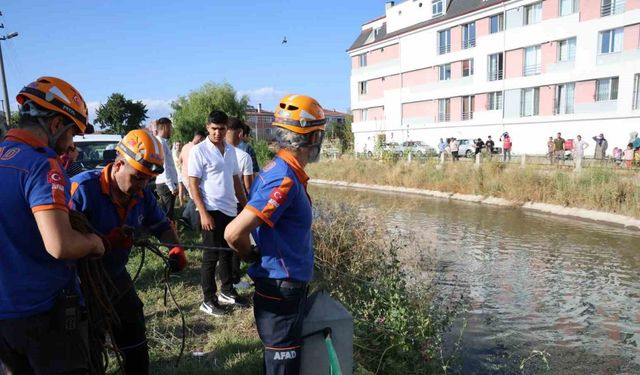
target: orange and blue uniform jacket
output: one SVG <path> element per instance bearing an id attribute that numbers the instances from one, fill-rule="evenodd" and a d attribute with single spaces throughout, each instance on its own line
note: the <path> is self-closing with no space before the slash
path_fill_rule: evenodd
<path id="1" fill-rule="evenodd" d="M 254 264 L 249 268 L 248 273 L 252 278 L 287 279 L 302 282 L 308 282 L 312 279 L 314 257 L 311 227 L 312 223 L 312 204 L 306 190 L 306 185 L 309 178 L 297 161 L 288 151 L 280 150 L 272 162 L 265 167 L 253 184 L 250 195 L 250 200 L 246 207 L 259 217 L 264 223 L 254 230 L 253 235 L 261 254 L 261 261 Z"/>
<path id="2" fill-rule="evenodd" d="M 157 237 L 171 228 L 170 222 L 158 205 L 155 197 L 148 186 L 132 199 L 128 207 L 124 207 L 113 201 L 110 195 L 110 190 L 111 179 L 110 175 L 112 164 L 108 164 L 103 170 L 92 170 L 81 173 L 72 178 L 71 192 L 71 208 L 82 212 L 87 218 L 93 227 L 101 234 L 106 236 L 115 228 L 122 228 L 127 227 L 137 233 L 143 228 L 148 230 Z M 127 277 L 126 266 L 131 248 L 121 248 L 113 247 L 110 252 L 104 255 L 103 260 L 105 268 L 114 281 L 122 280 Z"/>
<path id="3" fill-rule="evenodd" d="M 5 140 L 0 145 L 0 224 L 0 320 L 27 317 L 51 310 L 63 289 L 75 286 L 75 261 L 67 261 L 55 259 L 46 250 L 33 213 L 45 210 L 55 210 L 68 211 L 69 194 L 70 190 L 69 181 L 55 152 L 25 130 L 14 129 L 9 131 Z"/>

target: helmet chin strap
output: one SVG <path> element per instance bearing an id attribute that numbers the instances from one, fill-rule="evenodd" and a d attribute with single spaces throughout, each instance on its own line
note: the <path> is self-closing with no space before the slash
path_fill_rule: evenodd
<path id="1" fill-rule="evenodd" d="M 66 133 L 69 128 L 70 128 L 76 125 L 72 123 L 62 127 L 61 129 L 54 133 L 51 132 L 50 127 L 45 118 L 37 117 L 38 122 L 42 130 L 46 133 L 48 140 L 48 146 L 54 150 L 58 141 L 62 135 Z"/>

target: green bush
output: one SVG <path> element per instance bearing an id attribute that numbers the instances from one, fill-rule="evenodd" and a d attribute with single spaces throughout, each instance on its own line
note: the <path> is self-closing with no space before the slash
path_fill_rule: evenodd
<path id="1" fill-rule="evenodd" d="M 327 289 L 336 298 L 342 302 L 353 315 L 355 331 L 354 344 L 354 360 L 363 370 L 386 374 L 420 374 L 446 371 L 445 360 L 440 356 L 441 333 L 447 328 L 462 305 L 462 300 L 455 303 L 432 303 L 429 280 L 409 286 L 410 278 L 398 257 L 398 252 L 408 245 L 409 241 L 389 234 L 382 221 L 365 215 L 354 206 L 321 201 L 315 203 L 317 215 L 314 225 L 317 270 L 315 286 Z"/>
<path id="2" fill-rule="evenodd" d="M 254 150 L 256 154 L 260 168 L 263 168 L 266 164 L 268 162 L 274 158 L 275 152 L 270 148 L 268 143 L 264 140 L 260 140 L 252 139 L 250 143 Z"/>

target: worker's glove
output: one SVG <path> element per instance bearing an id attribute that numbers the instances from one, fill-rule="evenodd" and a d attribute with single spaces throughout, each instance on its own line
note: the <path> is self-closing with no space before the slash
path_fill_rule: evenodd
<path id="1" fill-rule="evenodd" d="M 134 243 L 133 231 L 129 228 L 125 227 L 117 227 L 112 229 L 110 233 L 106 236 L 106 240 L 109 242 L 111 249 L 116 250 L 130 250 Z"/>
<path id="2" fill-rule="evenodd" d="M 188 263 L 186 255 L 184 249 L 181 247 L 173 247 L 169 252 L 169 264 L 171 272 L 180 272 L 186 267 Z"/>

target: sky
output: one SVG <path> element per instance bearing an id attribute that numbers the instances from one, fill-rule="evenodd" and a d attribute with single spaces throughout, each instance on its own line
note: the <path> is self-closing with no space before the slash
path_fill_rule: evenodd
<path id="1" fill-rule="evenodd" d="M 151 119 L 171 114 L 170 102 L 177 97 L 186 95 L 206 82 L 228 82 L 241 94 L 249 95 L 251 105 L 262 103 L 264 109 L 273 110 L 279 98 L 288 93 L 306 94 L 315 97 L 324 108 L 345 111 L 350 107 L 349 80 L 351 65 L 346 51 L 360 33 L 362 24 L 384 14 L 384 0 L 233 0 L 229 1 L 103 0 L 32 0 L 28 2 L 13 0 L 0 3 L 2 35 L 15 31 L 19 33 L 18 37 L 1 42 L 12 110 L 16 110 L 15 96 L 22 87 L 40 76 L 48 75 L 65 79 L 79 90 L 92 111 L 112 93 L 118 92 L 133 100 L 142 100 L 146 105 Z M 286 35 L 287 44 L 281 43 Z"/>

